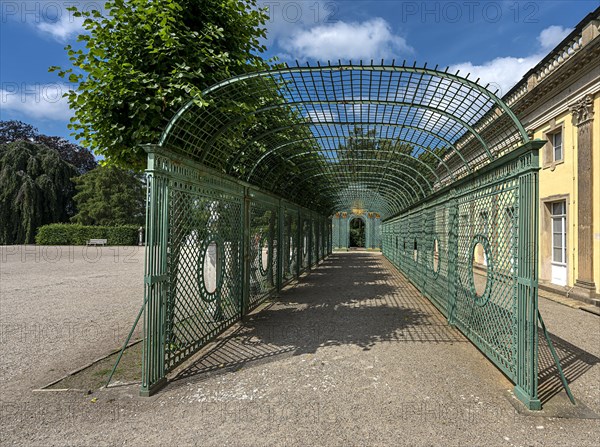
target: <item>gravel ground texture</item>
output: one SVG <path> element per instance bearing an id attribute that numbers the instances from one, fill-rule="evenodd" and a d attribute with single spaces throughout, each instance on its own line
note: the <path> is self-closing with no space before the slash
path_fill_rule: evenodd
<path id="1" fill-rule="evenodd" d="M 117 347 L 134 319 L 142 299 L 143 250 L 122 248 L 115 260 L 110 247 L 100 248 L 97 262 L 76 246 L 74 255 L 54 262 L 13 254 L 15 247 L 2 247 L 0 270 L 1 375 L 2 379 L 0 444 L 5 445 L 160 445 L 247 446 L 279 445 L 360 446 L 383 445 L 596 446 L 600 437 L 599 419 L 568 419 L 516 411 L 511 393 L 512 385 L 459 331 L 447 325 L 443 316 L 379 254 L 361 252 L 335 253 L 308 276 L 286 288 L 275 302 L 228 332 L 172 377 L 168 386 L 152 398 L 141 398 L 135 385 L 101 390 L 89 395 L 72 392 L 35 392 L 31 391 Z M 600 317 L 546 300 L 540 300 L 541 312 L 562 356 L 576 398 L 589 409 L 600 414 Z M 544 381 L 546 399 L 557 399 L 550 379 Z M 540 370 L 546 375 L 552 368 L 541 355 Z"/>
<path id="2" fill-rule="evenodd" d="M 2 246 L 0 250 L 0 374 L 4 389 L 25 391 L 41 387 L 121 346 L 143 302 L 143 269 L 144 247 L 22 246 Z"/>

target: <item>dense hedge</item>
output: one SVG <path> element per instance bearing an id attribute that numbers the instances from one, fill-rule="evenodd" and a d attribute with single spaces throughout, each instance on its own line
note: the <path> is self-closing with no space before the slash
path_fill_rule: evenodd
<path id="1" fill-rule="evenodd" d="M 107 239 L 107 245 L 137 245 L 139 238 L 139 227 L 131 225 L 115 226 L 88 226 L 76 224 L 51 224 L 39 227 L 36 237 L 36 243 L 39 245 L 85 245 L 89 239 Z"/>

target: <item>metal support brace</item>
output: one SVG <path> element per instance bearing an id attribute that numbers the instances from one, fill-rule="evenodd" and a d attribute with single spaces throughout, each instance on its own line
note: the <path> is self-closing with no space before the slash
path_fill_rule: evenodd
<path id="1" fill-rule="evenodd" d="M 124 352 L 127 346 L 128 345 L 133 334 L 145 309 L 147 301 L 147 296 L 143 302 L 143 303 L 124 343 L 120 351 L 114 366 L 113 367 L 105 386 L 107 389 L 120 362 Z"/>
<path id="2" fill-rule="evenodd" d="M 553 343 L 547 330 L 539 309 L 538 308 L 537 313 L 538 319 L 552 355 L 558 370 L 561 381 L 564 388 L 572 404 L 576 406 L 576 402 L 568 384 L 566 377 L 561 366 L 560 360 L 555 350 Z"/>

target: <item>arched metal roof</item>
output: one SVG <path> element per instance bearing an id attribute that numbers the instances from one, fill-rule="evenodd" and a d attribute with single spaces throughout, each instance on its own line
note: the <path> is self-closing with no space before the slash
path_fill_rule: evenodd
<path id="1" fill-rule="evenodd" d="M 205 90 L 201 98 L 193 98 L 172 118 L 162 135 L 160 144 L 220 172 L 246 181 L 292 201 L 325 214 L 358 207 L 380 212 L 383 217 L 395 214 L 437 190 L 474 171 L 503 154 L 529 141 L 523 126 L 505 103 L 485 86 L 447 71 L 407 65 L 361 65 L 295 66 L 245 74 L 228 79 Z"/>

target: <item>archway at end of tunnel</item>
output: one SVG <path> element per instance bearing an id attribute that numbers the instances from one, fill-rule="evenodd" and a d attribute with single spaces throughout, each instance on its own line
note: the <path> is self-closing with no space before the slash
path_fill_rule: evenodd
<path id="1" fill-rule="evenodd" d="M 148 217 L 145 288 L 145 331 L 142 395 L 150 395 L 165 384 L 167 374 L 248 313 L 278 294 L 285 285 L 317 267 L 335 249 L 345 249 L 354 244 L 381 251 L 385 257 L 498 367 L 515 385 L 514 393 L 530 410 L 542 407 L 538 396 L 537 265 L 530 257 L 538 251 L 538 152 L 545 142 L 531 139 L 506 102 L 476 81 L 425 65 L 382 65 L 330 65 L 285 67 L 235 76 L 205 90 L 201 98 L 193 98 L 169 121 L 158 144 L 148 145 Z M 214 288 L 205 289 L 203 262 L 208 246 L 219 248 L 212 271 L 217 273 Z M 480 246 L 484 248 L 487 279 L 483 288 L 474 282 L 473 265 L 479 266 Z M 259 240 L 264 250 L 257 250 L 253 241 Z"/>
<path id="2" fill-rule="evenodd" d="M 349 248 L 363 249 L 366 247 L 365 222 L 362 217 L 354 217 L 349 223 Z"/>

